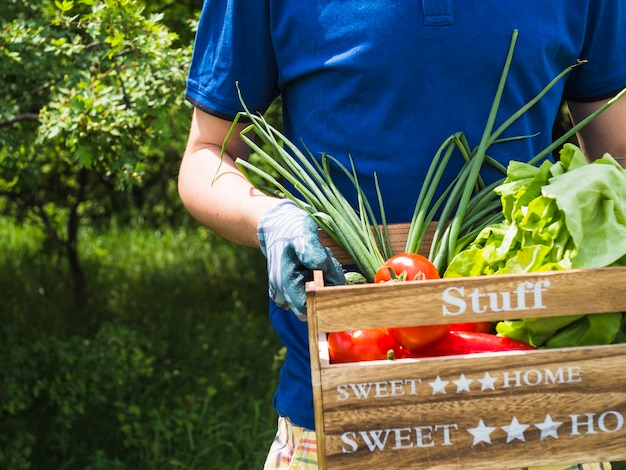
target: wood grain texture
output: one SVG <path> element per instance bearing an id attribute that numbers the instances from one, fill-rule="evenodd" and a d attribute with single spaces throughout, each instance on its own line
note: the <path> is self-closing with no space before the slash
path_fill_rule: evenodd
<path id="1" fill-rule="evenodd" d="M 584 462 L 592 459 L 621 460 L 626 458 L 626 376 L 624 372 L 626 345 L 618 345 L 543 351 L 521 352 L 386 362 L 331 366 L 322 370 L 325 457 L 328 469 L 373 468 L 431 468 L 435 469 L 490 468 Z M 483 424 L 489 433 L 478 433 Z"/>
<path id="2" fill-rule="evenodd" d="M 389 239 L 392 249 L 395 254 L 404 252 L 410 224 L 392 224 L 388 225 Z M 346 265 L 353 264 L 353 260 L 345 250 L 334 242 L 326 232 L 320 230 L 319 233 L 323 245 L 330 248 L 334 256 L 341 264 Z M 433 223 L 428 228 L 419 251 L 422 255 L 427 256 L 430 245 L 437 225 Z"/>
<path id="3" fill-rule="evenodd" d="M 325 340 L 326 334 L 318 332 L 318 324 L 314 315 L 308 315 L 307 319 L 309 334 L 309 338 L 315 338 L 309 341 L 309 349 L 311 360 L 311 372 L 313 392 L 314 408 L 314 418 L 316 429 L 320 429 L 323 436 L 324 420 L 324 399 L 322 388 L 321 367 L 329 365 L 327 344 Z M 324 438 L 318 438 L 317 447 L 318 459 L 318 463 L 320 470 L 326 468 L 326 449 L 325 445 L 326 441 Z M 317 288 L 323 288 L 323 277 L 321 271 L 316 271 L 314 274 L 313 286 Z M 307 298 L 307 304 L 310 311 L 316 311 L 315 298 Z M 320 352 L 320 345 L 322 345 L 324 352 Z M 319 337 L 321 341 L 316 341 Z"/>
<path id="4" fill-rule="evenodd" d="M 626 295 L 622 292 L 626 274 L 626 267 L 605 268 L 508 275 L 498 275 L 449 279 L 322 287 L 308 286 L 309 299 L 315 297 L 315 314 L 321 329 L 326 332 L 358 328 L 383 327 L 498 320 L 609 312 L 626 310 Z M 465 310 L 461 312 L 460 299 L 465 303 Z"/>
<path id="5" fill-rule="evenodd" d="M 325 287 L 320 273 L 315 273 L 315 280 L 307 285 L 308 321 L 320 469 L 406 468 L 411 469 L 488 469 L 626 459 L 626 345 L 615 345 L 432 358 L 340 364 L 329 364 L 326 337 L 327 332 L 363 328 L 436 324 L 626 311 L 626 297 L 623 293 L 626 266 L 595 269 L 367 285 Z M 396 251 L 402 251 L 408 225 L 391 226 Z M 333 251 L 343 264 L 351 262 L 337 246 Z"/>

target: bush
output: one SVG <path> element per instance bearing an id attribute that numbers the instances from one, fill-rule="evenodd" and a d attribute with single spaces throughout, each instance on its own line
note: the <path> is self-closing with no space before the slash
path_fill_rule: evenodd
<path id="1" fill-rule="evenodd" d="M 123 424 L 127 416 L 137 410 L 131 404 L 139 398 L 135 395 L 154 374 L 153 366 L 154 358 L 149 356 L 150 346 L 146 339 L 123 325 L 103 324 L 93 339 L 85 339 L 78 336 L 62 339 L 45 335 L 32 343 L 10 327 L 1 326 L 0 361 L 3 365 L 0 375 L 3 386 L 0 396 L 0 414 L 3 425 L 0 431 L 0 448 L 6 449 L 0 456 L 0 468 L 28 468 L 31 457 L 37 468 L 61 468 L 72 456 L 79 455 L 91 447 L 115 450 L 124 431 Z M 118 426 L 122 433 L 103 436 L 101 430 L 108 425 Z"/>
<path id="2" fill-rule="evenodd" d="M 244 249 L 224 241 L 198 227 L 158 230 L 118 228 L 103 234 L 87 230 L 82 232 L 86 268 L 90 279 L 88 309 L 77 313 L 61 279 L 66 268 L 41 255 L 41 240 L 34 229 L 15 227 L 0 220 L 0 236 L 8 242 L 0 248 L 0 290 L 8 296 L 0 317 L 0 384 L 0 469 L 79 469 L 260 468 L 275 431 L 275 414 L 271 406 L 279 362 L 280 345 L 267 319 L 264 261 L 258 250 Z"/>

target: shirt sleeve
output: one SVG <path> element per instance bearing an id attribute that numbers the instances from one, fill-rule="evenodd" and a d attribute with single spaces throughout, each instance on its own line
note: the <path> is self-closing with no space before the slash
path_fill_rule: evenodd
<path id="1" fill-rule="evenodd" d="M 566 99 L 576 101 L 593 101 L 610 97 L 626 86 L 626 3 L 622 0 L 603 0 L 595 2 L 589 2 L 588 11 L 588 17 L 583 46 L 581 52 L 580 59 L 587 61 L 573 70 L 567 82 L 564 95 Z"/>
<path id="2" fill-rule="evenodd" d="M 254 112 L 264 112 L 278 94 L 277 83 L 277 66 L 271 38 L 268 1 L 260 0 L 205 0 L 201 14 L 195 39 L 191 65 L 188 73 L 186 97 L 193 105 L 204 111 L 225 119 L 232 119 L 242 108 L 238 94 L 238 88 L 247 107 Z"/>

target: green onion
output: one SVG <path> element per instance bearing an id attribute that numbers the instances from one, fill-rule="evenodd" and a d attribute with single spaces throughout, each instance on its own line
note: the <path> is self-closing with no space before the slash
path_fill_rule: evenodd
<path id="1" fill-rule="evenodd" d="M 237 116 L 226 139 L 231 139 L 233 129 L 243 115 L 252 123 L 241 132 L 241 139 L 287 182 L 292 185 L 299 196 L 289 191 L 286 186 L 271 175 L 243 159 L 237 159 L 236 164 L 244 175 L 254 174 L 271 185 L 275 186 L 283 197 L 290 199 L 310 215 L 315 221 L 335 242 L 346 250 L 365 277 L 372 283 L 376 271 L 390 253 L 386 228 L 380 229 L 371 206 L 359 184 L 355 167 L 351 159 L 352 168 L 348 169 L 334 158 L 324 154 L 319 162 L 307 149 L 305 154 L 279 131 L 269 124 L 262 116 L 250 112 L 239 93 L 244 111 Z M 359 211 L 355 210 L 334 184 L 331 174 L 331 163 L 335 165 L 346 175 L 356 188 L 359 205 Z M 251 131 L 268 147 L 268 152 L 247 135 Z M 376 184 L 380 205 L 380 212 L 384 221 L 384 211 L 380 191 Z"/>

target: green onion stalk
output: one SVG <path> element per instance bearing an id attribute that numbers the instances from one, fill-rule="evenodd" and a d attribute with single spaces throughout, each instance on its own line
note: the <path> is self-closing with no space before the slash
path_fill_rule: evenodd
<path id="1" fill-rule="evenodd" d="M 252 123 L 241 132 L 241 138 L 257 155 L 279 175 L 280 180 L 262 169 L 239 157 L 236 161 L 238 168 L 250 181 L 252 173 L 277 190 L 279 195 L 293 201 L 313 218 L 317 225 L 329 235 L 333 241 L 346 250 L 360 271 L 371 283 L 374 279 L 376 271 L 391 254 L 386 222 L 381 229 L 375 216 L 373 208 L 360 186 L 355 166 L 351 159 L 351 169 L 346 167 L 333 157 L 323 154 L 319 162 L 307 148 L 304 153 L 280 132 L 266 121 L 262 115 L 252 113 L 246 106 L 240 93 L 240 98 L 244 111 L 238 114 L 224 143 L 224 149 L 240 117 L 244 116 Z M 354 209 L 335 184 L 330 171 L 333 164 L 352 182 L 357 192 L 358 210 Z M 381 219 L 385 220 L 382 196 L 376 179 L 376 189 L 378 196 Z M 249 136 L 251 132 L 261 140 L 261 145 Z M 295 191 L 290 191 L 282 181 L 289 183 Z"/>

